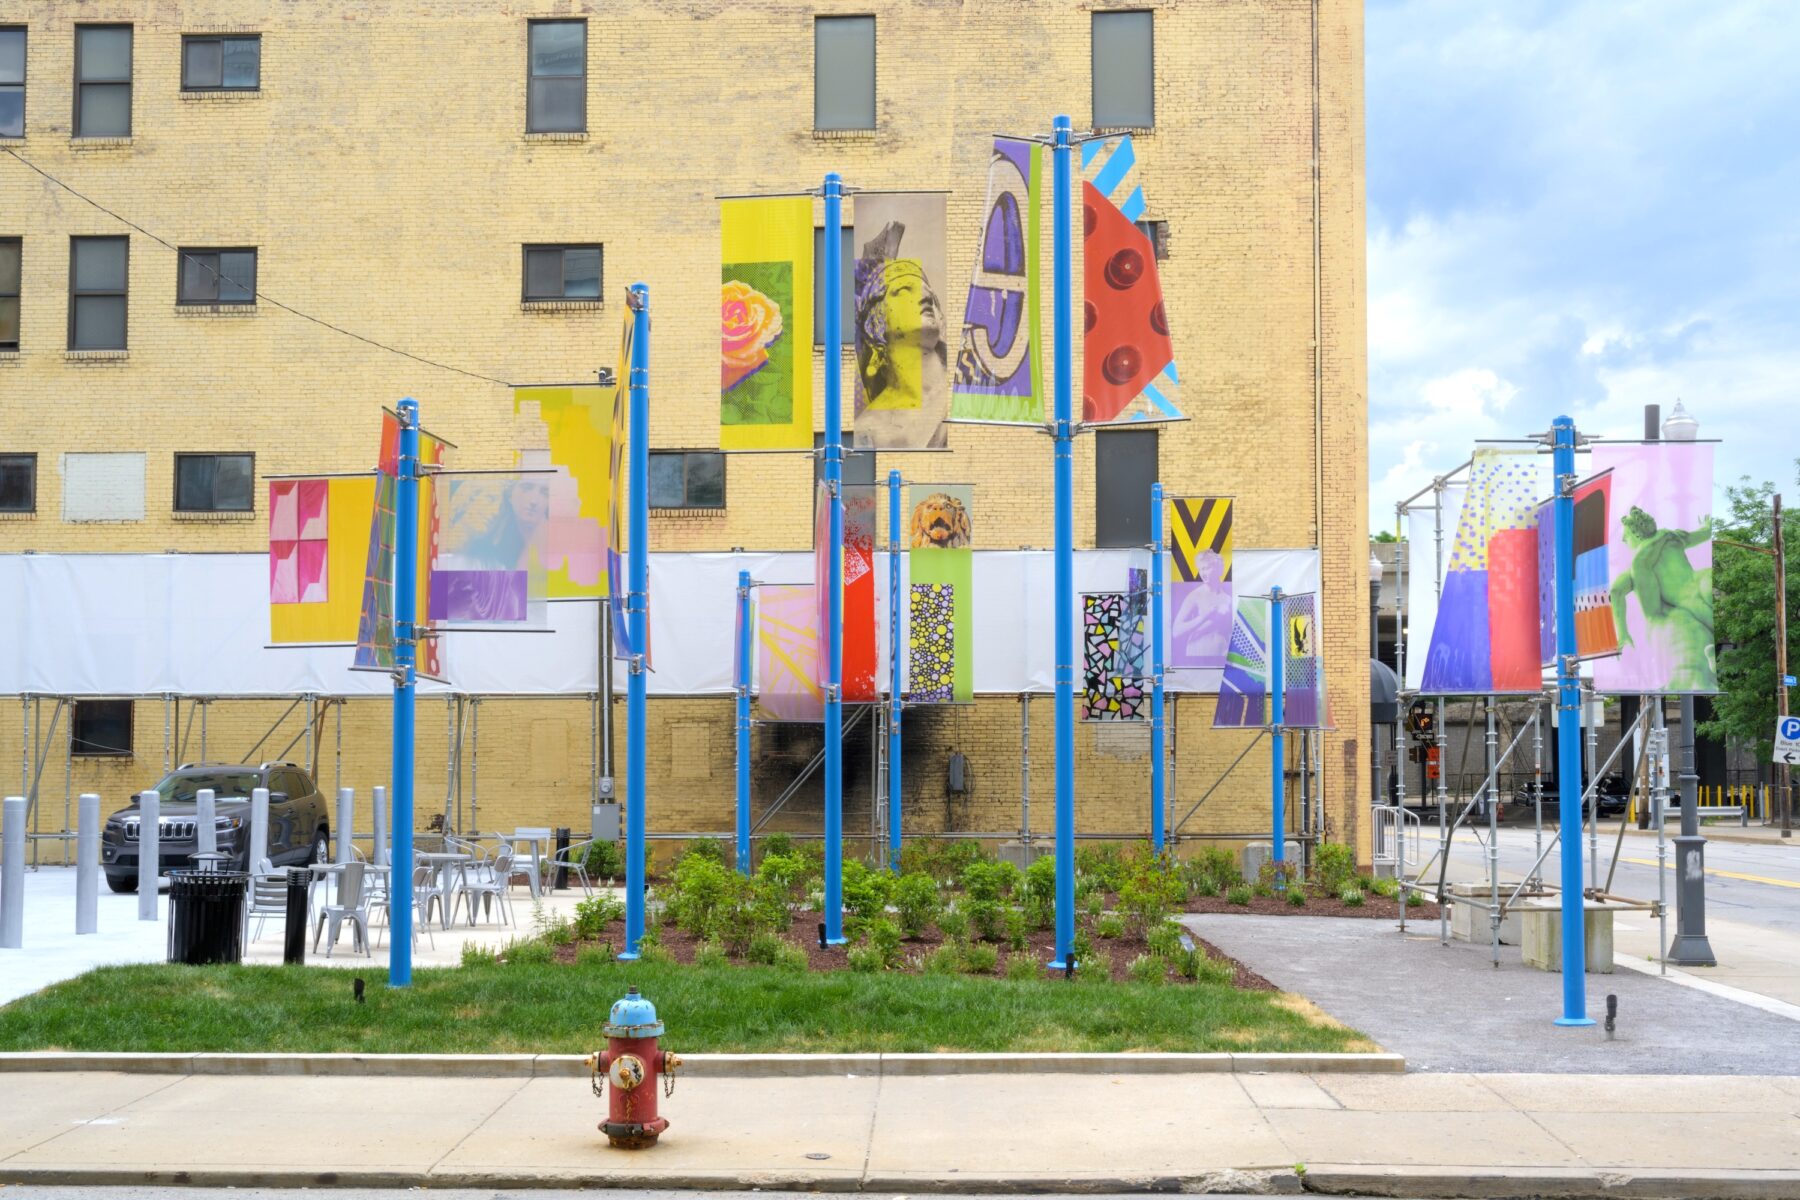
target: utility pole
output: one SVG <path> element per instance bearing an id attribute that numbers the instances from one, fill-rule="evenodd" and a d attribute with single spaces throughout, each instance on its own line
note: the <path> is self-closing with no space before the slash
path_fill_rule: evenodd
<path id="1" fill-rule="evenodd" d="M 1781 495 L 1775 494 L 1772 501 L 1774 566 L 1776 599 L 1776 659 L 1778 716 L 1789 716 L 1789 705 L 1787 645 L 1788 646 L 1784 540 Z M 1781 814 L 1780 819 L 1781 837 L 1792 838 L 1791 767 L 1786 763 L 1781 763 L 1780 771 Z"/>

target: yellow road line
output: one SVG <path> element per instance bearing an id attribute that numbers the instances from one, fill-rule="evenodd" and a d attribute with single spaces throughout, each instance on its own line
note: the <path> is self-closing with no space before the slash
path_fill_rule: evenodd
<path id="1" fill-rule="evenodd" d="M 1800 882 L 1744 873 L 1709 868 L 1704 871 L 1708 875 L 1793 889 L 1800 889 Z M 1632 864 L 1653 867 L 1658 865 L 1655 860 L 1632 858 L 1625 858 L 1620 861 Z M 1676 868 L 1673 859 L 1665 865 L 1672 870 Z"/>

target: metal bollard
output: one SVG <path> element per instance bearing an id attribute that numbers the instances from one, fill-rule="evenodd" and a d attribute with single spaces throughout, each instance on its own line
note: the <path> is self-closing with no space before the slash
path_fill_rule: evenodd
<path id="1" fill-rule="evenodd" d="M 553 890 L 563 890 L 568 888 L 568 867 L 564 862 L 570 843 L 570 830 L 566 827 L 557 827 L 555 831 L 555 856 L 559 863 L 554 874 Z"/>
<path id="2" fill-rule="evenodd" d="M 160 836 L 160 794 L 152 790 L 139 793 L 139 857 L 138 880 L 139 919 L 143 921 L 155 921 L 159 919 Z"/>
<path id="3" fill-rule="evenodd" d="M 196 794 L 196 852 L 200 854 L 217 854 L 217 836 L 215 794 L 212 789 L 200 789 Z"/>
<path id="4" fill-rule="evenodd" d="M 352 848 L 354 816 L 354 789 L 349 787 L 340 787 L 338 791 L 335 817 L 336 839 L 334 861 L 341 864 L 351 861 L 353 857 Z"/>
<path id="5" fill-rule="evenodd" d="M 80 795 L 78 805 L 78 833 L 76 849 L 77 881 L 76 908 L 76 935 L 96 934 L 99 872 L 100 816 L 100 798 L 97 794 L 85 793 Z"/>
<path id="6" fill-rule="evenodd" d="M 309 906 L 308 898 L 312 871 L 302 868 L 292 868 L 287 873 L 287 885 L 284 933 L 284 964 L 303 965 L 305 960 Z"/>
<path id="7" fill-rule="evenodd" d="M 252 790 L 250 839 L 246 865 L 247 870 L 254 876 L 262 869 L 260 865 L 268 855 L 269 789 L 259 787 Z"/>
<path id="8" fill-rule="evenodd" d="M 384 866 L 390 865 L 392 861 L 388 830 L 390 822 L 385 787 L 377 786 L 372 789 L 372 806 L 374 843 L 371 861 L 377 865 Z"/>
<path id="9" fill-rule="evenodd" d="M 23 889 L 26 801 L 23 796 L 8 796 L 0 807 L 0 894 L 0 949 L 20 949 L 23 941 Z"/>

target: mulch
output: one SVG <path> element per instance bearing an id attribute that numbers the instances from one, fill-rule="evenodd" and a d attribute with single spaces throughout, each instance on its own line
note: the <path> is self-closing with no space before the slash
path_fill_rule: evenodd
<path id="1" fill-rule="evenodd" d="M 1233 905 L 1222 895 L 1211 897 L 1193 897 L 1184 907 L 1184 912 L 1211 914 L 1250 914 L 1266 916 L 1315 916 L 1391 920 L 1398 918 L 1398 900 L 1368 894 L 1362 906 L 1345 905 L 1338 897 L 1308 893 L 1304 905 L 1294 906 L 1283 896 L 1252 896 L 1247 906 Z M 1408 908 L 1408 919 L 1437 919 L 1437 904 L 1428 901 Z"/>

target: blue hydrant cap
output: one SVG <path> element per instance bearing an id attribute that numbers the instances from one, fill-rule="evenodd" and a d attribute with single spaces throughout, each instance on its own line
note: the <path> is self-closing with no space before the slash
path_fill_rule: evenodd
<path id="1" fill-rule="evenodd" d="M 608 1021 L 603 1030 L 605 1036 L 624 1038 L 656 1037 L 662 1035 L 664 1028 L 658 1017 L 653 1003 L 642 996 L 635 987 L 629 987 L 626 995 L 613 1004 Z"/>

